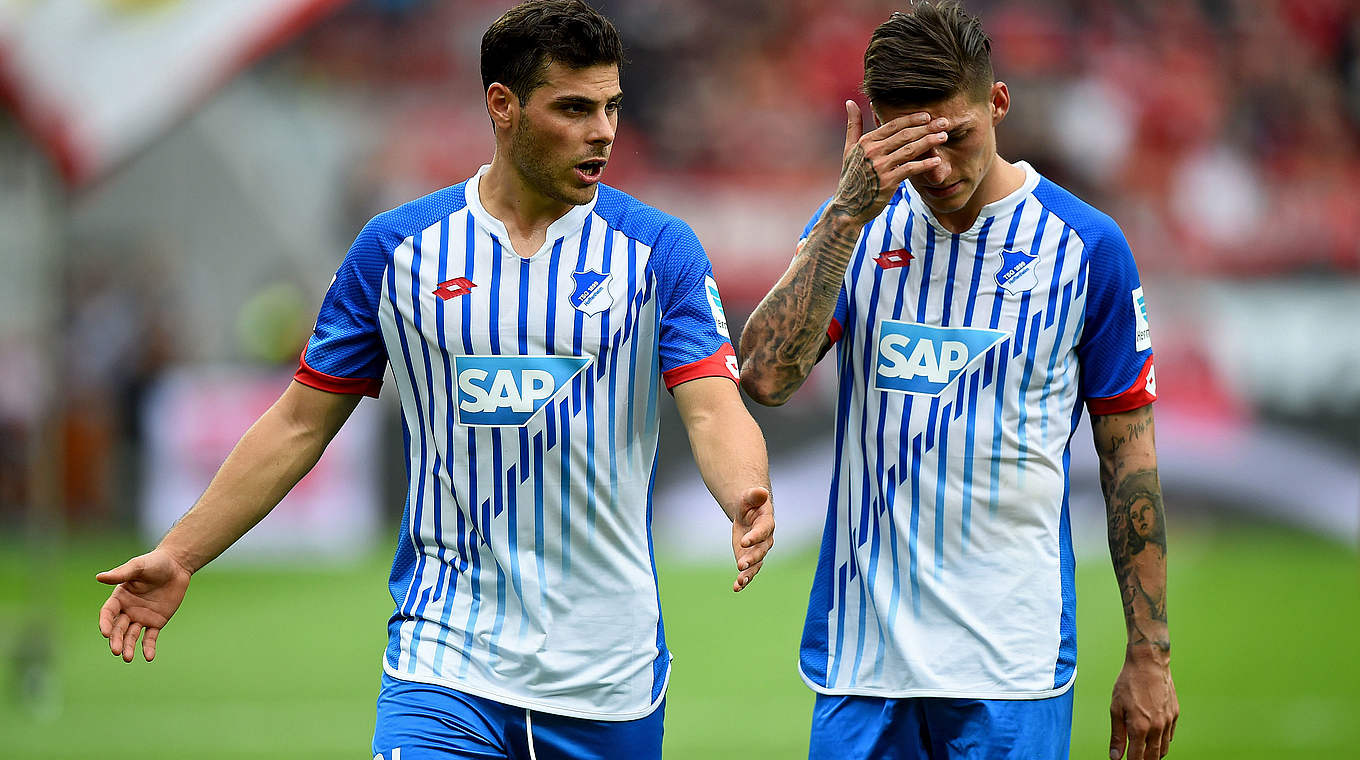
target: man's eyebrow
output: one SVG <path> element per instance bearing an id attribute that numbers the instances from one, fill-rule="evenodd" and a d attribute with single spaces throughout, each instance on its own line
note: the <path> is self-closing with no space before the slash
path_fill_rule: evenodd
<path id="1" fill-rule="evenodd" d="M 563 105 L 576 105 L 593 106 L 601 101 L 584 95 L 563 95 L 554 99 L 552 103 Z M 622 92 L 608 99 L 605 103 L 610 104 L 621 102 L 623 98 Z"/>

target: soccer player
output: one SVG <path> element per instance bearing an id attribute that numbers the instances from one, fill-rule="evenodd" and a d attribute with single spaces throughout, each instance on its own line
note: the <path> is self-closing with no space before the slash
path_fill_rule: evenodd
<path id="1" fill-rule="evenodd" d="M 825 530 L 802 638 L 800 671 L 816 695 L 810 758 L 1067 758 L 1075 667 L 1073 560 L 1067 504 L 1069 444 L 1085 404 L 1091 414 L 1108 512 L 1110 546 L 1129 633 L 1124 665 L 1113 690 L 1110 756 L 1142 760 L 1166 755 L 1179 709 L 1169 669 L 1164 517 L 1153 442 L 1154 366 L 1142 290 L 1126 239 L 1112 220 L 1038 174 L 1030 165 L 997 156 L 995 132 L 1012 103 L 1006 84 L 993 80 L 989 41 L 978 20 L 953 3 L 919 3 L 879 25 L 866 50 L 864 84 L 878 128 L 862 134 L 860 109 L 851 101 L 839 188 L 806 227 L 793 263 L 752 315 L 742 334 L 743 388 L 761 404 L 783 404 L 833 343 L 839 377 L 834 465 Z"/>
<path id="2" fill-rule="evenodd" d="M 599 182 L 614 141 L 620 106 L 620 42 L 612 23 L 578 0 L 532 0 L 505 12 L 483 36 L 481 55 L 486 104 L 495 134 L 495 155 L 474 177 L 379 215 L 363 228 L 335 275 L 292 385 L 241 439 L 198 502 L 154 550 L 97 577 L 117 587 L 99 613 L 112 653 L 130 662 L 141 633 L 143 658 L 153 659 L 158 635 L 183 599 L 190 577 L 258 522 L 311 467 L 363 395 L 375 395 L 389 365 L 399 393 L 410 485 L 389 583 L 393 600 L 372 752 L 385 760 L 433 758 L 659 758 L 670 656 L 664 640 L 650 534 L 651 494 L 657 458 L 658 406 L 663 386 L 673 394 L 703 478 L 731 520 L 737 592 L 749 585 L 771 545 L 774 523 L 764 442 L 737 391 L 737 366 L 707 255 L 688 225 Z"/>

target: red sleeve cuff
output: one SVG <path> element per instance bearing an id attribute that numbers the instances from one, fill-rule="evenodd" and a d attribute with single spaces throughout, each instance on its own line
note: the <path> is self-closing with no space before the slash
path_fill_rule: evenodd
<path id="1" fill-rule="evenodd" d="M 739 368 L 731 343 L 724 343 L 709 357 L 663 372 L 663 379 L 668 390 L 684 382 L 705 377 L 725 377 L 735 382 L 739 382 Z"/>
<path id="2" fill-rule="evenodd" d="M 295 372 L 294 379 L 303 384 L 323 391 L 342 394 L 358 394 L 378 398 L 383 380 L 370 378 L 352 378 L 338 377 L 320 372 L 307 365 L 305 347 L 299 362 L 299 369 Z"/>
<path id="3" fill-rule="evenodd" d="M 1157 398 L 1155 371 L 1153 363 L 1153 357 L 1149 355 L 1138 377 L 1127 390 L 1114 396 L 1098 398 L 1087 398 L 1086 403 L 1091 415 L 1096 416 L 1121 413 L 1134 410 L 1153 403 Z"/>
<path id="4" fill-rule="evenodd" d="M 843 333 L 843 328 L 839 321 L 833 318 L 827 330 L 827 334 L 832 344 L 838 343 Z"/>

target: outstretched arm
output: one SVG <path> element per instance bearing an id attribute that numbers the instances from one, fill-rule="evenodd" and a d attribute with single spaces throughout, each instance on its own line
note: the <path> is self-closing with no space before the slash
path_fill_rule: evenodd
<path id="1" fill-rule="evenodd" d="M 936 156 L 914 160 L 945 141 L 949 122 L 919 113 L 898 118 L 862 135 L 862 116 L 853 101 L 847 101 L 847 131 L 840 181 L 834 197 L 783 275 L 748 320 L 741 335 L 742 387 L 753 400 L 766 405 L 782 405 L 802 383 L 829 346 L 827 331 L 845 272 L 862 229 L 884 209 L 904 179 L 935 167 L 942 160 Z"/>
<path id="2" fill-rule="evenodd" d="M 1146 406 L 1132 411 L 1092 417 L 1096 449 L 1100 460 L 1100 478 L 1107 508 L 1110 553 L 1122 599 L 1128 637 L 1124 665 L 1115 684 L 1111 707 L 1112 727 L 1110 757 L 1117 760 L 1127 752 L 1128 760 L 1153 760 L 1167 755 L 1180 709 L 1169 669 L 1170 645 L 1167 620 L 1165 515 L 1157 470 L 1152 406 Z"/>
<path id="3" fill-rule="evenodd" d="M 709 490 L 733 523 L 732 543 L 738 571 L 732 590 L 740 591 L 752 581 L 773 543 L 774 519 L 765 442 L 759 428 L 748 412 L 731 380 L 723 377 L 705 377 L 679 384 L 672 389 L 677 407 L 688 434 L 696 463 Z"/>
<path id="4" fill-rule="evenodd" d="M 155 550 L 95 576 L 100 582 L 116 586 L 99 615 L 100 632 L 109 639 L 112 653 L 131 663 L 139 634 L 145 631 L 142 646 L 144 660 L 153 660 L 158 634 L 181 604 L 192 574 L 226 550 L 274 508 L 288 491 L 313 467 L 332 438 L 356 406 L 361 396 L 327 393 L 293 381 L 277 402 L 244 434 L 192 509 L 167 533 Z"/>

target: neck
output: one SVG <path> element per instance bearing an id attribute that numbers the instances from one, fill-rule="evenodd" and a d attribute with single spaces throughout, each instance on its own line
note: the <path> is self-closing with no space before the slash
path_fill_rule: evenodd
<path id="1" fill-rule="evenodd" d="M 547 197 L 530 186 L 499 149 L 493 157 L 490 167 L 479 181 L 478 190 L 480 201 L 487 212 L 501 221 L 512 236 L 524 235 L 543 231 L 573 208 L 571 204 Z"/>
<path id="2" fill-rule="evenodd" d="M 964 207 L 954 212 L 934 215 L 945 228 L 954 233 L 962 233 L 971 228 L 978 218 L 983 207 L 1004 198 L 1022 186 L 1026 176 L 1024 170 L 994 154 L 989 168 L 975 192 Z"/>

